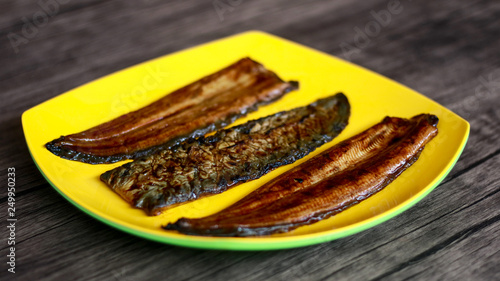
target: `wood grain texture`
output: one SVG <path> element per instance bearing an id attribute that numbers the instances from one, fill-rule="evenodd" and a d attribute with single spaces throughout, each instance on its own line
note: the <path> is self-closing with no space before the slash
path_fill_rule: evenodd
<path id="1" fill-rule="evenodd" d="M 342 41 L 354 45 L 355 28 L 362 28 L 373 19 L 372 13 L 386 8 L 390 0 L 342 1 L 232 1 L 239 4 L 219 17 L 212 1 L 145 0 L 141 1 L 61 1 L 58 11 L 25 42 L 14 48 L 8 34 L 22 34 L 23 28 L 41 8 L 37 1 L 8 0 L 0 2 L 0 86 L 1 90 L 0 117 L 0 180 L 4 187 L 0 189 L 1 255 L 0 279 L 11 278 L 21 280 L 186 280 L 403 280 L 500 280 L 500 176 L 497 171 L 500 164 L 500 32 L 500 2 L 480 0 L 430 1 L 399 1 L 401 12 L 392 15 L 390 22 L 348 59 L 417 90 L 466 118 L 472 127 L 469 142 L 456 166 L 442 183 L 426 198 L 404 213 L 376 227 L 339 240 L 303 248 L 277 251 L 237 252 L 194 250 L 155 243 L 120 232 L 91 218 L 75 208 L 50 187 L 32 161 L 25 144 L 20 117 L 25 110 L 75 87 L 120 69 L 169 53 L 243 31 L 254 29 L 265 31 L 346 59 L 341 46 Z M 8 274 L 4 256 L 8 254 L 6 238 L 7 167 L 16 167 L 16 202 L 18 222 L 16 232 L 16 275 Z"/>

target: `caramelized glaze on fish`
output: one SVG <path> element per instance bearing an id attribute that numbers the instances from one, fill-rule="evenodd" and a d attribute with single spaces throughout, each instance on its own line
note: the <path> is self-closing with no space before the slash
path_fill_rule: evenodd
<path id="1" fill-rule="evenodd" d="M 101 175 L 101 180 L 133 206 L 144 209 L 148 215 L 156 215 L 169 206 L 212 194 L 220 193 L 237 184 L 258 178 L 276 168 L 293 162 L 303 157 L 318 147 L 331 140 L 339 134 L 347 124 L 350 113 L 350 108 L 347 98 L 342 94 L 337 94 L 304 107 L 282 112 L 237 126 L 219 131 L 213 136 L 191 139 L 171 148 L 124 165 Z"/>
<path id="2" fill-rule="evenodd" d="M 172 146 L 187 138 L 200 136 L 223 127 L 252 111 L 256 110 L 259 105 L 270 103 L 278 99 L 288 92 L 298 88 L 298 82 L 284 82 L 274 73 L 266 69 L 260 64 L 248 58 L 244 58 L 230 66 L 173 92 L 157 101 L 145 107 L 79 133 L 63 136 L 46 144 L 46 148 L 56 155 L 66 159 L 74 160 L 93 164 L 110 163 L 126 159 L 137 158 Z"/>
<path id="3" fill-rule="evenodd" d="M 289 231 L 301 226 L 311 224 L 334 215 L 358 203 L 379 191 L 389 184 L 417 160 L 424 147 L 437 133 L 438 118 L 434 115 L 422 114 L 409 119 L 387 117 L 380 123 L 356 136 L 342 142 L 272 180 L 231 206 L 211 216 L 195 219 L 183 218 L 164 227 L 169 230 L 176 230 L 182 233 L 193 235 L 222 236 L 244 236 L 265 235 Z"/>

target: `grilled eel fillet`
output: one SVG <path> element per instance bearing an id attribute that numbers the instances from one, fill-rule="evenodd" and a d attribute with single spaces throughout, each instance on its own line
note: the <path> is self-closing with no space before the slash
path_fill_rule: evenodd
<path id="1" fill-rule="evenodd" d="M 131 162 L 107 172 L 101 175 L 101 180 L 133 206 L 144 209 L 148 215 L 157 215 L 170 206 L 207 195 L 220 193 L 237 184 L 258 178 L 278 167 L 294 162 L 335 137 L 346 127 L 350 113 L 350 108 L 347 98 L 342 93 L 323 99 L 304 107 L 282 112 L 227 129 L 221 130 L 212 136 L 191 139 L 169 149 Z"/>
<path id="2" fill-rule="evenodd" d="M 197 219 L 181 218 L 177 222 L 168 224 L 164 228 L 192 235 L 221 236 L 256 236 L 289 231 L 301 226 L 311 224 L 334 215 L 349 207 L 358 203 L 379 191 L 389 184 L 416 161 L 424 147 L 437 133 L 438 118 L 434 115 L 422 114 L 409 119 L 387 117 L 380 123 L 357 135 L 340 143 L 272 180 L 231 206 L 210 216 Z"/>
<path id="3" fill-rule="evenodd" d="M 288 92 L 298 88 L 298 83 L 294 81 L 284 82 L 274 73 L 266 69 L 260 64 L 248 58 L 244 58 L 220 71 L 205 77 L 176 91 L 145 107 L 79 133 L 60 137 L 46 144 L 46 148 L 54 154 L 63 158 L 92 164 L 111 163 L 125 159 L 136 158 L 170 147 L 187 138 L 200 136 L 223 127 L 233 122 L 238 118 L 256 110 L 259 105 L 270 103 L 278 99 Z"/>

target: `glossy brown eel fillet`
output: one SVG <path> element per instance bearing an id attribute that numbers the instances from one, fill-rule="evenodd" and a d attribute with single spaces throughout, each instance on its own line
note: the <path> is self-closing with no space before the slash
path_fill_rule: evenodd
<path id="1" fill-rule="evenodd" d="M 303 107 L 281 112 L 234 127 L 218 131 L 215 135 L 186 141 L 167 150 L 139 159 L 102 174 L 100 179 L 133 206 L 144 209 L 148 215 L 156 215 L 165 209 L 173 205 L 196 199 L 203 196 L 220 193 L 240 183 L 258 178 L 276 168 L 293 162 L 303 157 L 318 147 L 331 140 L 339 134 L 347 124 L 350 113 L 350 108 L 347 98 L 341 93 Z"/>
<path id="2" fill-rule="evenodd" d="M 79 133 L 60 137 L 46 144 L 46 148 L 54 154 L 63 158 L 92 164 L 109 163 L 132 158 L 137 158 L 172 146 L 187 138 L 200 136 L 223 127 L 252 111 L 256 110 L 259 105 L 270 103 L 278 99 L 288 92 L 298 88 L 298 83 L 294 81 L 284 82 L 274 73 L 266 69 L 260 64 L 248 58 L 244 58 L 228 67 L 175 91 L 155 102 L 145 107 Z"/>
<path id="3" fill-rule="evenodd" d="M 334 215 L 376 193 L 389 184 L 417 160 L 424 147 L 437 133 L 438 118 L 434 115 L 422 114 L 409 119 L 386 117 L 382 122 L 359 134 L 338 144 L 265 184 L 236 203 L 221 211 L 210 216 L 196 219 L 182 218 L 176 222 L 168 224 L 164 228 L 170 230 L 176 230 L 182 233 L 193 235 L 220 236 L 245 236 L 266 235 L 289 231 L 301 226 L 311 224 Z"/>

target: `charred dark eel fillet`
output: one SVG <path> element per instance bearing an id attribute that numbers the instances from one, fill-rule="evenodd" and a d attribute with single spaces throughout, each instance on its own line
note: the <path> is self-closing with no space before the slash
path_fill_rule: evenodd
<path id="1" fill-rule="evenodd" d="M 186 141 L 167 150 L 139 159 L 102 174 L 100 179 L 133 206 L 144 209 L 148 215 L 157 215 L 163 210 L 176 204 L 196 199 L 203 196 L 220 193 L 231 187 L 249 180 L 257 179 L 277 167 L 291 163 L 301 158 L 338 135 L 348 123 L 350 108 L 347 98 L 342 93 L 320 100 L 307 106 L 285 111 L 230 128 L 218 131 L 215 135 Z"/>
<path id="2" fill-rule="evenodd" d="M 389 184 L 416 161 L 424 147 L 437 133 L 438 118 L 434 115 L 422 114 L 409 119 L 386 117 L 382 122 L 359 134 L 338 144 L 272 180 L 229 207 L 210 216 L 196 219 L 182 218 L 165 226 L 165 229 L 178 231 L 185 234 L 211 236 L 256 236 L 290 231 L 301 226 L 311 224 L 334 215 L 358 203 L 379 191 Z"/>
<path id="3" fill-rule="evenodd" d="M 82 132 L 61 137 L 46 144 L 46 148 L 54 154 L 63 158 L 92 164 L 111 163 L 126 159 L 134 159 L 172 146 L 187 138 L 200 136 L 223 127 L 233 122 L 238 118 L 256 110 L 259 105 L 267 104 L 280 98 L 285 94 L 298 88 L 298 83 L 294 81 L 284 82 L 274 73 L 266 69 L 260 64 L 249 58 L 245 58 L 215 73 L 205 77 L 171 93 L 147 106 Z"/>

